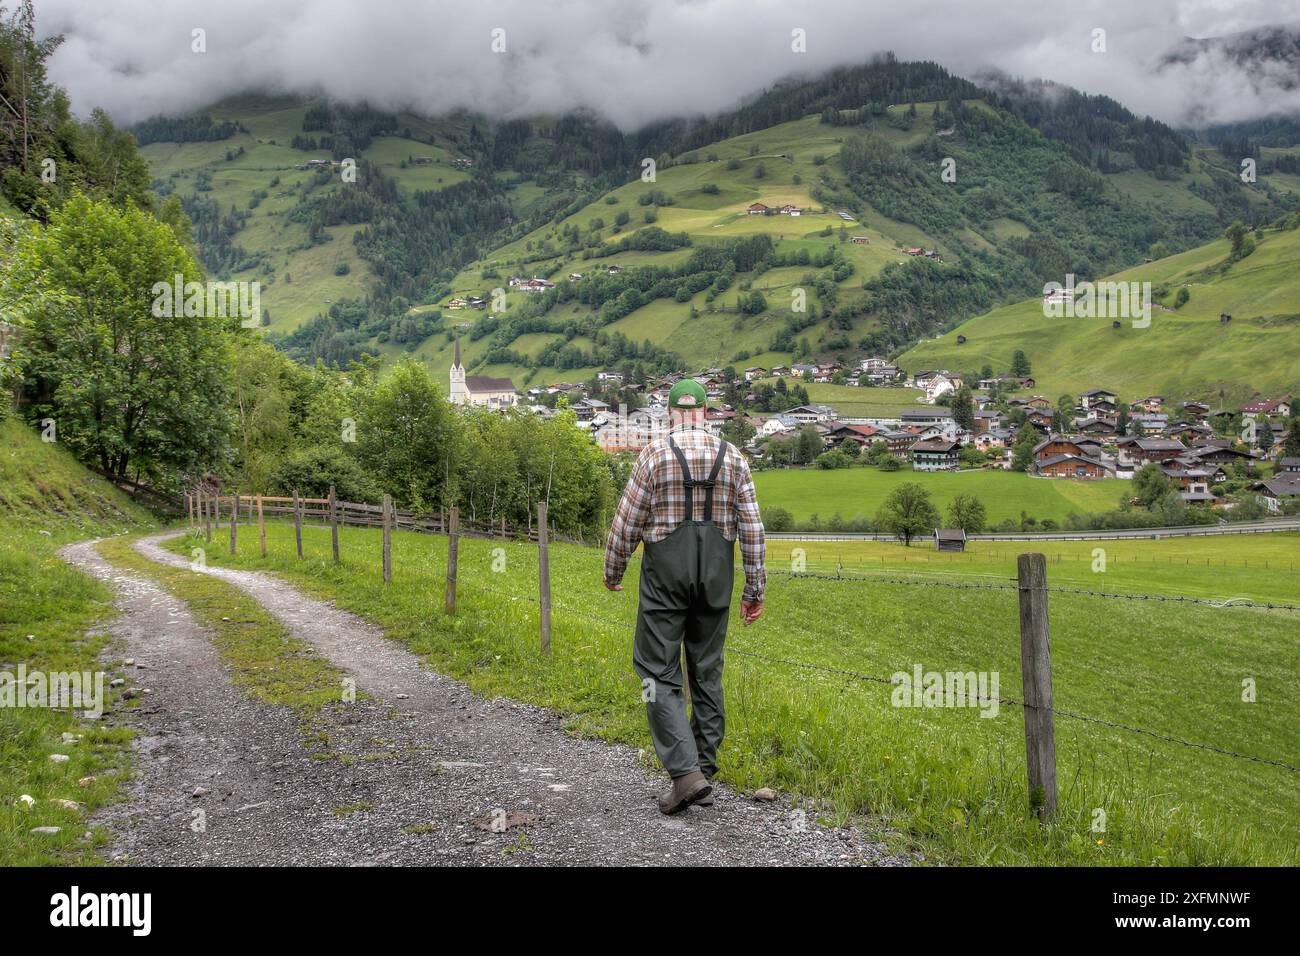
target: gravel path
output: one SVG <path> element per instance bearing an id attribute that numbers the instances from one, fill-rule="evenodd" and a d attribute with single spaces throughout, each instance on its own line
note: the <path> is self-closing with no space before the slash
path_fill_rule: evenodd
<path id="1" fill-rule="evenodd" d="M 455 680 L 423 669 L 416 656 L 374 626 L 265 574 L 211 567 L 205 570 L 250 593 L 297 636 L 355 679 L 357 688 L 374 699 L 326 708 L 306 731 L 292 712 L 252 702 L 235 692 L 207 632 L 178 600 L 140 576 L 119 572 L 85 542 L 65 549 L 64 558 L 114 585 L 122 615 L 111 628 L 114 653 L 147 665 L 135 682 L 151 690 L 138 709 L 115 715 L 137 728 L 138 772 L 126 802 L 103 819 L 120 835 L 109 852 L 139 864 L 542 865 L 900 865 L 908 862 L 850 830 L 823 828 L 783 803 L 759 803 L 718 787 L 716 805 L 664 818 L 652 802 L 663 781 L 644 770 L 634 749 L 570 737 L 554 712 L 501 699 L 486 701 Z M 153 561 L 186 568 L 189 561 L 158 546 L 165 534 L 138 541 L 136 550 Z M 204 811 L 204 832 L 196 832 L 194 810 Z"/>

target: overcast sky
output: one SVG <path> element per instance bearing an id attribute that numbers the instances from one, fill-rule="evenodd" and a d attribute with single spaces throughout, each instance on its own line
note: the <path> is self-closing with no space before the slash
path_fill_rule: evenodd
<path id="1" fill-rule="evenodd" d="M 52 78 L 69 90 L 78 113 L 100 105 L 124 124 L 155 114 L 186 112 L 245 89 L 316 93 L 436 114 L 459 106 L 503 117 L 591 108 L 627 128 L 670 115 L 714 113 L 790 74 L 813 74 L 890 49 L 903 59 L 934 59 L 963 76 L 991 67 L 1025 78 L 1047 77 L 1094 93 L 1107 93 L 1135 110 L 1174 123 L 1228 121 L 1300 109 L 1296 69 L 1250 77 L 1212 52 L 1181 65 L 1155 70 L 1160 57 L 1187 37 L 1221 36 L 1272 24 L 1300 24 L 1299 0 L 738 0 L 35 0 L 40 31 L 68 37 L 51 62 Z M 206 30 L 206 53 L 192 52 L 192 30 Z M 792 51 L 792 30 L 806 32 L 806 53 Z M 1105 29 L 1106 53 L 1092 52 L 1095 29 Z M 493 53 L 493 30 L 504 30 L 505 53 Z"/>

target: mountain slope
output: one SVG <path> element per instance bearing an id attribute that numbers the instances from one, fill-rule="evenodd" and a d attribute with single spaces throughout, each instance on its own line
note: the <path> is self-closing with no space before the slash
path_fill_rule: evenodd
<path id="1" fill-rule="evenodd" d="M 1179 309 L 1154 309 L 1150 328 L 1134 328 L 1126 319 L 1115 329 L 1111 319 L 1045 318 L 1039 297 L 993 310 L 903 353 L 899 362 L 910 372 L 934 367 L 978 373 L 986 366 L 1005 374 L 1016 349 L 1022 349 L 1031 360 L 1036 392 L 1053 398 L 1093 388 L 1111 388 L 1127 401 L 1159 393 L 1175 399 L 1202 399 L 1217 407 L 1259 395 L 1275 396 L 1300 393 L 1300 370 L 1294 358 L 1300 330 L 1300 229 L 1258 231 L 1258 249 L 1244 259 L 1229 263 L 1230 244 L 1224 239 L 1113 275 L 1115 281 L 1150 281 L 1161 301 L 1171 305 L 1178 289 L 1186 287 L 1191 298 Z M 1219 321 L 1223 312 L 1233 316 L 1229 323 Z"/>

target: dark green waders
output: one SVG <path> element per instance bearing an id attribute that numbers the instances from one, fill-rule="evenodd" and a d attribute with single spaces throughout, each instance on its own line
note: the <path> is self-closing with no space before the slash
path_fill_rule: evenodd
<path id="1" fill-rule="evenodd" d="M 644 542 L 633 663 L 645 689 L 649 725 L 657 754 L 673 779 L 699 769 L 710 776 L 716 772 L 716 755 L 723 738 L 725 718 L 722 687 L 723 651 L 733 584 L 734 542 L 727 540 L 712 522 L 713 489 L 728 446 L 722 441 L 708 480 L 692 479 L 684 454 L 669 436 L 669 444 L 683 472 L 685 491 L 686 519 L 660 542 Z M 682 689 L 681 652 L 684 643 L 693 712 L 688 723 Z M 703 520 L 694 520 L 693 490 L 704 488 Z"/>

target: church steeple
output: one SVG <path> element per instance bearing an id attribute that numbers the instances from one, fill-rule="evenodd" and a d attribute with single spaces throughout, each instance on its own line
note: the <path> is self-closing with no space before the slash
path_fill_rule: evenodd
<path id="1" fill-rule="evenodd" d="M 449 398 L 453 404 L 463 405 L 468 403 L 469 397 L 466 381 L 466 373 L 462 360 L 459 337 L 456 337 L 454 347 L 454 358 L 450 369 Z"/>

